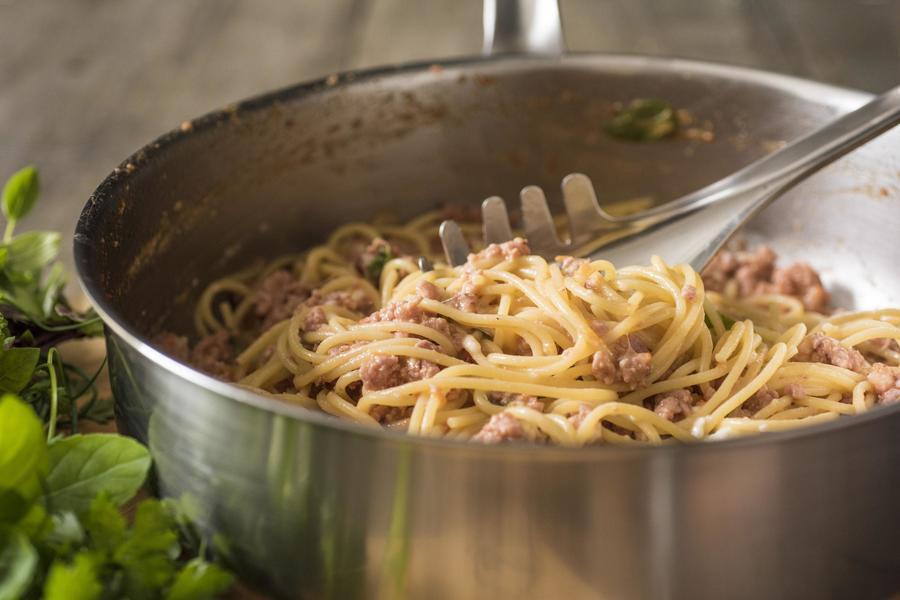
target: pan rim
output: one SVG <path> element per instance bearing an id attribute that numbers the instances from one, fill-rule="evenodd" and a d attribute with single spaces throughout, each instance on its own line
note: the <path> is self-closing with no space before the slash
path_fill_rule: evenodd
<path id="1" fill-rule="evenodd" d="M 87 297 L 107 327 L 133 350 L 158 367 L 225 400 L 235 401 L 255 409 L 315 426 L 321 426 L 342 434 L 370 438 L 389 444 L 425 447 L 438 451 L 473 452 L 484 458 L 522 457 L 532 461 L 572 462 L 642 458 L 647 455 L 668 461 L 684 453 L 735 451 L 773 445 L 798 444 L 812 437 L 835 436 L 855 427 L 866 427 L 872 421 L 900 417 L 900 404 L 814 426 L 784 432 L 750 435 L 707 443 L 703 441 L 656 446 L 633 446 L 550 447 L 527 444 L 487 445 L 436 438 L 419 437 L 344 421 L 261 395 L 214 378 L 177 361 L 156 350 L 103 299 L 103 286 L 93 275 L 93 258 L 97 245 L 87 233 L 93 220 L 111 209 L 117 191 L 127 184 L 135 172 L 187 137 L 220 125 L 236 114 L 255 112 L 276 103 L 296 102 L 314 94 L 389 77 L 426 73 L 435 68 L 531 68 L 542 66 L 560 68 L 651 69 L 740 80 L 775 89 L 820 105 L 842 111 L 850 110 L 870 99 L 871 94 L 783 74 L 718 63 L 671 57 L 655 57 L 631 54 L 575 52 L 556 57 L 539 57 L 514 54 L 419 61 L 343 72 L 262 93 L 191 120 L 188 128 L 182 127 L 167 132 L 129 156 L 103 180 L 87 201 L 77 222 L 74 238 L 74 255 L 78 280 Z"/>

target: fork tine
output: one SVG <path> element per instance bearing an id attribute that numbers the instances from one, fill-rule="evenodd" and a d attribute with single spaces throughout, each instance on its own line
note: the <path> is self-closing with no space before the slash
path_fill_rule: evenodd
<path id="1" fill-rule="evenodd" d="M 566 176 L 562 182 L 562 190 L 565 207 L 568 217 L 570 230 L 573 241 L 586 237 L 590 234 L 619 227 L 620 225 L 614 223 L 612 217 L 600 207 L 593 184 L 589 177 L 580 173 L 573 173 Z"/>
<path id="2" fill-rule="evenodd" d="M 482 204 L 483 234 L 485 244 L 502 243 L 513 238 L 512 231 L 505 203 L 503 199 L 498 196 L 493 196 L 486 199 Z"/>
<path id="3" fill-rule="evenodd" d="M 563 253 L 568 249 L 568 245 L 562 244 L 556 235 L 556 231 L 544 192 L 539 186 L 528 186 L 523 188 L 520 194 L 522 209 L 522 217 L 526 237 L 533 250 L 540 254 L 551 258 Z"/>
<path id="4" fill-rule="evenodd" d="M 441 223 L 439 233 L 446 257 L 450 265 L 455 267 L 465 263 L 470 252 L 469 246 L 458 224 L 452 220 L 446 220 Z"/>

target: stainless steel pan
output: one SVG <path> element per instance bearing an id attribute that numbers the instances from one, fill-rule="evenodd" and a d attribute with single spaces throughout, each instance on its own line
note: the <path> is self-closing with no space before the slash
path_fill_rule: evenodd
<path id="1" fill-rule="evenodd" d="M 140 150 L 106 178 L 86 205 L 76 230 L 75 253 L 81 281 L 105 320 L 119 425 L 153 449 L 160 493 L 192 499 L 216 546 L 251 580 L 284 597 L 484 598 L 715 598 L 882 597 L 900 588 L 900 405 L 797 433 L 657 449 L 482 447 L 371 431 L 249 393 L 206 376 L 151 349 L 146 340 L 162 327 L 188 331 L 191 306 L 205 282 L 262 257 L 320 242 L 335 225 L 389 210 L 407 218 L 446 200 L 476 203 L 492 193 L 512 197 L 526 183 L 552 190 L 567 172 L 583 171 L 596 181 L 603 202 L 647 194 L 662 202 L 716 179 L 868 98 L 865 94 L 773 74 L 696 62 L 628 56 L 512 54 L 352 72 L 266 94 L 193 121 Z M 850 308 L 900 305 L 900 136 L 895 131 L 830 167 L 760 214 L 747 233 L 765 238 L 789 258 L 804 257 L 821 268 L 839 303 Z M 631 144 L 606 137 L 601 128 L 615 103 L 648 96 L 666 99 L 712 125 L 715 141 L 670 140 L 648 144 Z M 508 49 L 558 49 L 558 21 L 528 18 L 537 3 L 500 0 L 487 8 L 501 32 L 494 40 Z M 522 9 L 518 19 L 506 20 L 508 9 Z"/>

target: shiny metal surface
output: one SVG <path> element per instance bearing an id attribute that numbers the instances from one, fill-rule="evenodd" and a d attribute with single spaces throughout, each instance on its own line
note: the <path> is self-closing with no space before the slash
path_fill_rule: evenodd
<path id="1" fill-rule="evenodd" d="M 110 362 L 120 427 L 151 445 L 161 493 L 192 498 L 216 543 L 244 575 L 284 597 L 759 598 L 837 597 L 878 598 L 900 587 L 899 514 L 900 406 L 793 434 L 660 449 L 480 447 L 364 430 L 215 381 L 156 352 L 145 341 L 162 326 L 189 331 L 191 305 L 205 282 L 249 262 L 319 241 L 337 224 L 392 209 L 407 218 L 445 199 L 477 202 L 492 193 L 513 193 L 528 181 L 549 188 L 574 169 L 597 181 L 602 203 L 644 195 L 669 199 L 713 181 L 866 100 L 863 94 L 759 72 L 673 60 L 577 55 L 553 60 L 513 58 L 416 66 L 345 76 L 335 85 L 322 81 L 265 96 L 193 122 L 191 131 L 172 132 L 132 157 L 104 182 L 86 206 L 76 233 L 76 259 L 83 285 L 108 323 Z M 898 305 L 896 233 L 900 228 L 900 137 L 894 131 L 801 184 L 750 222 L 748 236 L 765 238 L 789 259 L 803 257 L 821 269 L 839 304 L 853 308 Z M 663 97 L 713 123 L 716 141 L 634 145 L 604 137 L 601 127 L 612 103 L 648 95 Z"/>
<path id="2" fill-rule="evenodd" d="M 592 245 L 591 255 L 618 264 L 638 264 L 650 254 L 658 255 L 671 264 L 688 263 L 697 271 L 701 271 L 726 241 L 757 212 L 792 187 L 837 159 L 895 126 L 900 120 L 900 87 L 895 87 L 862 106 L 730 175 L 699 190 L 638 213 L 617 217 L 610 216 L 599 204 L 590 177 L 575 172 L 563 178 L 562 195 L 570 231 L 570 239 L 561 242 L 543 190 L 536 186 L 526 186 L 520 193 L 523 228 L 532 252 L 551 260 L 558 255 L 578 255 L 578 249 L 604 233 L 620 229 L 617 241 L 599 247 Z M 482 212 L 485 244 L 513 239 L 504 200 L 496 196 L 483 201 Z M 462 265 L 469 250 L 457 227 L 441 226 L 442 241 L 449 263 L 454 266 Z"/>
<path id="3" fill-rule="evenodd" d="M 532 54 L 559 55 L 565 50 L 558 0 L 484 0 L 483 5 L 483 52 L 487 55 L 494 55 L 511 52 Z"/>

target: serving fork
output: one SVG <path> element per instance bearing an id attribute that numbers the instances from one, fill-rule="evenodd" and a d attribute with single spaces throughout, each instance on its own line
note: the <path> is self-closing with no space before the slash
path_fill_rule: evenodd
<path id="1" fill-rule="evenodd" d="M 878 96 L 870 102 L 730 175 L 696 191 L 656 207 L 629 216 L 613 216 L 601 207 L 591 180 L 585 174 L 573 173 L 562 180 L 562 196 L 569 227 L 569 239 L 560 240 L 544 191 L 538 186 L 526 186 L 520 194 L 523 229 L 532 251 L 549 259 L 562 255 L 601 257 L 619 265 L 642 264 L 652 255 L 659 255 L 671 264 L 686 263 L 699 271 L 707 264 L 726 241 L 751 217 L 790 188 L 830 163 L 897 125 L 900 120 L 900 90 L 898 86 Z M 482 206 L 483 236 L 485 244 L 504 242 L 514 237 L 504 199 L 494 196 L 484 200 Z M 465 263 L 471 250 L 457 223 L 448 219 L 441 224 L 440 235 L 447 260 L 453 267 Z"/>

